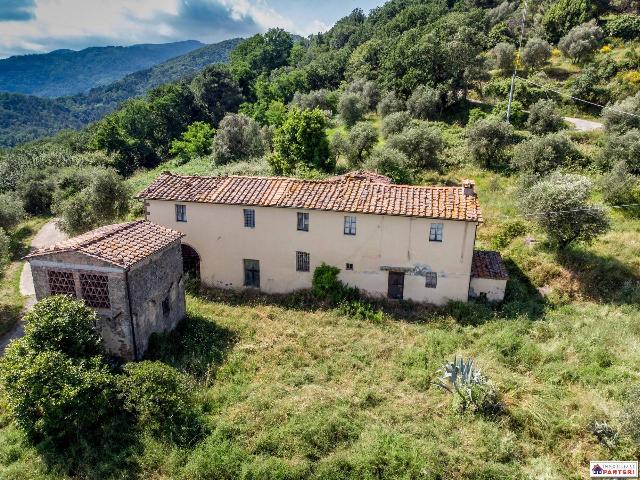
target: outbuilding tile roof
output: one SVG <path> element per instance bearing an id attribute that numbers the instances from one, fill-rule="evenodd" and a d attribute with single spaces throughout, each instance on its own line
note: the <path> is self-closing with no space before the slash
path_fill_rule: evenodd
<path id="1" fill-rule="evenodd" d="M 508 272 L 499 252 L 493 251 L 475 250 L 473 254 L 471 273 L 471 277 L 504 280 L 508 279 Z"/>
<path id="2" fill-rule="evenodd" d="M 120 267 L 127 268 L 149 256 L 161 250 L 183 236 L 180 232 L 143 220 L 131 222 L 105 226 L 67 240 L 52 246 L 37 249 L 25 258 L 30 258 L 64 252 L 78 252 L 102 260 Z"/>
<path id="3" fill-rule="evenodd" d="M 444 186 L 415 186 L 390 184 L 386 177 L 366 172 L 358 172 L 324 180 L 305 180 L 282 177 L 219 176 L 180 176 L 165 172 L 136 196 L 140 199 L 255 206 L 313 209 L 345 212 L 420 217 L 481 222 L 482 216 L 477 197 L 472 188 Z"/>

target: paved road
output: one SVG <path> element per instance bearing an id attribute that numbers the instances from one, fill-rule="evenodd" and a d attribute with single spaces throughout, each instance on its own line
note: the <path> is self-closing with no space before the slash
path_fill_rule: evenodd
<path id="1" fill-rule="evenodd" d="M 68 238 L 66 234 L 59 229 L 57 225 L 57 219 L 54 219 L 43 226 L 40 231 L 36 234 L 31 243 L 33 249 L 52 245 L 62 241 Z M 26 261 L 21 272 L 20 283 L 20 293 L 25 297 L 25 303 L 24 307 L 25 311 L 30 309 L 35 303 L 35 292 L 31 275 L 31 270 L 29 265 Z M 12 329 L 0 338 L 0 353 L 1 355 L 10 341 L 14 339 L 19 338 L 24 334 L 24 323 L 21 319 Z"/>
<path id="2" fill-rule="evenodd" d="M 573 125 L 576 130 L 581 131 L 590 131 L 604 128 L 603 123 L 583 119 L 570 117 L 562 117 L 565 121 Z"/>

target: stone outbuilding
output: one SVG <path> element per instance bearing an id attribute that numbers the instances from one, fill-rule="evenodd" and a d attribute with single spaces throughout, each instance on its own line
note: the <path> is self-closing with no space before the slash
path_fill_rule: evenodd
<path id="1" fill-rule="evenodd" d="M 148 346 L 149 338 L 152 333 L 173 330 L 185 314 L 185 301 L 183 267 L 180 232 L 146 221 L 135 221 L 127 223 L 105 226 L 52 246 L 36 250 L 26 257 L 31 267 L 36 296 L 38 300 L 51 295 L 67 295 L 83 300 L 98 313 L 100 320 L 99 328 L 108 353 L 129 360 L 141 358 Z"/>
<path id="2" fill-rule="evenodd" d="M 499 252 L 493 251 L 476 250 L 473 255 L 471 271 L 471 277 L 469 293 L 469 298 L 485 298 L 490 301 L 498 302 L 503 300 L 505 295 L 506 286 L 509 276 L 505 265 Z"/>

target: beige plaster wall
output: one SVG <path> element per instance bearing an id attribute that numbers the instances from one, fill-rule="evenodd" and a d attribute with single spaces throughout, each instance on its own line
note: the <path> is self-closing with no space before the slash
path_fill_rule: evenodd
<path id="1" fill-rule="evenodd" d="M 502 301 L 504 298 L 507 280 L 501 280 L 481 278 L 471 278 L 469 296 L 472 298 L 477 298 L 484 294 L 489 301 Z"/>
<path id="2" fill-rule="evenodd" d="M 471 262 L 475 237 L 476 224 L 471 222 L 434 220 L 419 218 L 357 214 L 357 235 L 351 236 L 343 234 L 344 213 L 323 211 L 178 202 L 187 206 L 187 222 L 175 222 L 175 202 L 147 200 L 148 220 L 184 232 L 183 243 L 192 246 L 201 256 L 201 278 L 206 285 L 227 288 L 242 288 L 244 279 L 243 259 L 260 260 L 261 289 L 272 294 L 310 287 L 314 268 L 324 262 L 341 268 L 341 280 L 358 287 L 373 295 L 387 295 L 389 273 L 383 268 L 406 269 L 404 299 L 441 304 L 451 299 L 466 301 L 468 297 Z M 310 253 L 310 272 L 296 272 L 296 250 Z M 443 242 L 428 242 L 429 228 L 432 222 L 444 224 Z M 256 213 L 256 228 L 244 228 L 243 208 L 253 208 Z M 297 231 L 297 215 L 299 211 L 309 212 L 309 232 Z M 438 288 L 425 288 L 425 271 L 438 272 Z M 345 271 L 346 262 L 354 265 L 354 271 Z"/>

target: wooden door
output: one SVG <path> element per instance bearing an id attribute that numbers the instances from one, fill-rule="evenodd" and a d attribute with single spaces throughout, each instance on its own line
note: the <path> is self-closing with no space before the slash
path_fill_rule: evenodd
<path id="1" fill-rule="evenodd" d="M 392 299 L 396 299 L 400 300 L 403 299 L 405 272 L 398 272 L 388 271 L 388 297 Z"/>

